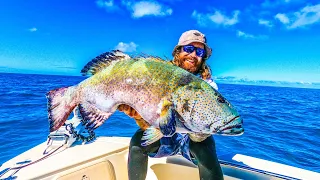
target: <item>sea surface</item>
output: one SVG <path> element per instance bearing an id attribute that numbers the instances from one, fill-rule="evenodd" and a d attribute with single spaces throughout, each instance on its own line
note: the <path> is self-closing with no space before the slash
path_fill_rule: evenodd
<path id="1" fill-rule="evenodd" d="M 244 120 L 245 133 L 241 136 L 232 137 L 215 135 L 217 151 L 218 155 L 221 156 L 231 152 L 238 153 L 264 159 L 297 167 L 313 171 L 320 172 L 320 89 L 312 89 L 238 85 L 224 84 L 218 84 L 220 92 L 237 108 Z M 27 150 L 45 141 L 49 132 L 48 127 L 47 112 L 46 108 L 47 102 L 45 95 L 49 90 L 60 87 L 73 85 L 83 80 L 85 77 L 18 74 L 14 74 L 0 73 L 0 165 L 6 161 Z M 97 129 L 96 134 L 99 136 L 123 136 L 130 137 L 138 129 L 133 119 L 128 118 L 125 114 L 116 111 L 106 123 Z"/>

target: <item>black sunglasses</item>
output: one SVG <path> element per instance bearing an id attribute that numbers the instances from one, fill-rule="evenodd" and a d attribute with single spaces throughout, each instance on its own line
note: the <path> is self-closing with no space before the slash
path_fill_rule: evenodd
<path id="1" fill-rule="evenodd" d="M 184 48 L 183 49 L 186 53 L 190 53 L 189 54 L 194 52 L 195 51 L 196 51 L 196 55 L 199 57 L 203 57 L 202 58 L 206 55 L 206 53 L 205 49 L 196 47 L 192 45 L 186 45 L 182 47 Z"/>

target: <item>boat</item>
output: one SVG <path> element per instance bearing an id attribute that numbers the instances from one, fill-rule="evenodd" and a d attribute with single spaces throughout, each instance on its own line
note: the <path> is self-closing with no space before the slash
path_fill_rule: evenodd
<path id="1" fill-rule="evenodd" d="M 4 163 L 0 168 L 0 179 L 11 179 L 24 180 L 29 179 L 40 180 L 71 180 L 75 179 L 82 180 L 99 180 L 103 179 L 110 180 L 127 180 L 127 168 L 128 146 L 130 141 L 130 137 L 97 137 L 93 142 L 84 144 L 76 142 L 66 149 L 58 150 L 50 154 L 46 157 L 43 153 L 47 146 L 47 142 L 42 143 L 35 147 L 19 155 Z M 230 160 L 222 159 L 219 160 L 226 180 L 247 179 L 308 179 L 313 180 L 320 179 L 320 173 L 310 171 L 249 156 L 238 154 L 234 154 Z M 192 163 L 179 155 L 163 158 L 149 158 L 147 180 L 190 180 L 199 179 L 199 175 L 197 167 Z"/>

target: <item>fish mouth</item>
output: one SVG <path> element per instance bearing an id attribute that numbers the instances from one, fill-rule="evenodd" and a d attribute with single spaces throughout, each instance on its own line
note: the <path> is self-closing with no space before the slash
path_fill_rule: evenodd
<path id="1" fill-rule="evenodd" d="M 243 124 L 243 120 L 240 116 L 236 116 L 233 118 L 228 122 L 220 128 L 219 129 L 217 132 L 217 134 L 233 136 L 242 135 L 244 132 Z"/>

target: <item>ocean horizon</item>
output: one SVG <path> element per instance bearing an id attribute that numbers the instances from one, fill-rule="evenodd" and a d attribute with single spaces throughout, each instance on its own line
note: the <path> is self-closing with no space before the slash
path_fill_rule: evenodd
<path id="1" fill-rule="evenodd" d="M 320 89 L 320 80 L 319 82 L 305 81 L 291 81 L 277 80 L 279 81 L 271 80 L 253 80 L 246 78 L 242 78 L 231 76 L 213 76 L 213 80 L 214 79 L 216 83 L 225 84 L 236 84 L 243 85 L 262 86 L 283 87 L 299 88 L 316 89 Z M 81 75 L 73 75 L 53 74 L 43 74 L 36 71 L 30 70 L 31 71 L 23 70 L 16 70 L 18 69 L 13 70 L 9 68 L 10 69 L 3 68 L 0 67 L 0 74 L 17 74 L 36 75 L 40 75 L 59 76 L 63 76 L 80 77 L 84 77 Z"/>
<path id="2" fill-rule="evenodd" d="M 237 84 L 229 84 L 217 81 L 219 92 L 235 106 L 244 120 L 245 133 L 240 136 L 224 136 L 214 135 L 218 156 L 223 156 L 229 152 L 242 154 L 313 171 L 320 173 L 320 128 L 319 124 L 320 120 L 319 116 L 320 112 L 320 88 L 292 87 L 284 87 Z M 74 85 L 85 79 L 87 77 L 76 76 L 0 73 L 0 130 L 2 134 L 0 137 L 0 165 L 23 152 L 45 141 L 49 132 L 49 126 L 47 118 L 47 101 L 45 95 L 48 91 L 56 88 Z M 97 136 L 121 136 L 130 137 L 138 128 L 133 119 L 120 112 L 116 112 L 100 127 L 96 131 Z"/>

